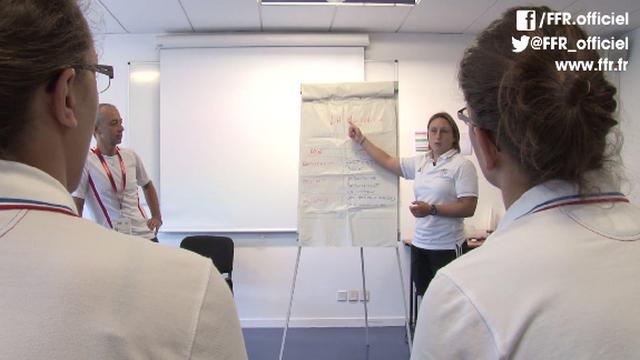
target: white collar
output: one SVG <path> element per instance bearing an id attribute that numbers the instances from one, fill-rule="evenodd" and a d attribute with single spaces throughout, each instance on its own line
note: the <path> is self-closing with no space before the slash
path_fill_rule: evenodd
<path id="1" fill-rule="evenodd" d="M 618 193 L 615 186 L 602 182 L 598 188 L 600 192 L 593 194 L 580 194 L 578 185 L 569 181 L 557 180 L 550 180 L 541 184 L 534 186 L 521 195 L 507 210 L 504 216 L 497 227 L 496 231 L 506 228 L 515 221 L 520 218 L 539 209 L 544 208 L 545 203 L 556 204 L 571 200 L 572 197 L 606 198 L 615 197 L 622 197 L 622 194 Z"/>
<path id="2" fill-rule="evenodd" d="M 496 231 L 506 228 L 517 219 L 528 213 L 531 209 L 544 202 L 563 196 L 573 195 L 578 193 L 577 186 L 567 181 L 556 180 L 552 180 L 532 187 L 524 193 L 515 201 L 511 205 L 507 210 L 504 216 L 497 227 Z"/>
<path id="3" fill-rule="evenodd" d="M 452 157 L 458 153 L 458 149 L 453 148 L 439 156 L 437 161 L 438 163 L 442 161 L 444 161 Z M 426 159 L 429 161 L 433 162 L 433 152 L 432 150 L 428 150 L 425 154 Z"/>
<path id="4" fill-rule="evenodd" d="M 48 174 L 37 168 L 18 162 L 4 160 L 0 160 L 0 199 L 9 200 L 13 199 L 50 204 L 66 209 L 77 214 L 76 206 L 71 196 L 65 187 L 57 180 Z"/>

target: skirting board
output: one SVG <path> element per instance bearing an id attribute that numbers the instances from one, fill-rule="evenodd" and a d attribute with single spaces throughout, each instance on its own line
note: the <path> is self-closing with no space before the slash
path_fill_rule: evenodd
<path id="1" fill-rule="evenodd" d="M 364 317 L 351 317 L 349 318 L 291 318 L 288 326 L 301 328 L 310 327 L 361 327 L 365 327 L 365 321 Z M 285 318 L 272 318 L 270 319 L 240 319 L 242 328 L 280 328 L 285 326 Z M 369 327 L 405 326 L 405 318 L 401 317 L 369 317 Z"/>

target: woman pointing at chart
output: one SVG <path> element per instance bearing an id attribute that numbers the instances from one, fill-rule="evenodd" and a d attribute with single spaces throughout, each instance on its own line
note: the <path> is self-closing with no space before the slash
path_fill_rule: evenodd
<path id="1" fill-rule="evenodd" d="M 464 240 L 463 218 L 473 216 L 476 207 L 478 192 L 477 175 L 473 164 L 460 154 L 460 135 L 457 125 L 447 112 L 439 112 L 430 117 L 427 125 L 429 146 L 430 150 L 415 157 L 401 158 L 392 157 L 369 140 L 356 125 L 350 122 L 348 136 L 363 148 L 374 161 L 387 170 L 401 177 L 414 180 L 415 201 L 408 208 L 416 218 L 416 226 L 411 249 L 411 264 L 417 294 L 422 296 L 437 270 L 455 259 L 455 244 Z"/>

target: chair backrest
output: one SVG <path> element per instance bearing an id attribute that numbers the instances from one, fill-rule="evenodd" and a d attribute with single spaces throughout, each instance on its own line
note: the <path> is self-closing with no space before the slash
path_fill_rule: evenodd
<path id="1" fill-rule="evenodd" d="M 234 244 L 231 238 L 219 236 L 196 235 L 198 236 L 189 236 L 183 239 L 180 245 L 180 247 L 194 252 L 211 259 L 213 263 L 220 273 L 228 273 L 230 278 L 233 268 L 234 248 Z"/>

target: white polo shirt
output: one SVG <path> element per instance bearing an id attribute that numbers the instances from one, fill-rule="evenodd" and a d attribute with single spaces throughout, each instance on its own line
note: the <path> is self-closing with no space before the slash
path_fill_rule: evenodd
<path id="1" fill-rule="evenodd" d="M 119 150 L 125 165 L 126 173 L 126 183 L 121 210 L 120 208 L 120 200 L 113 190 L 111 183 L 103 166 L 98 156 L 90 150 L 89 152 L 78 188 L 73 193 L 73 197 L 85 199 L 85 206 L 90 212 L 86 215 L 97 223 L 107 228 L 113 228 L 113 222 L 121 216 L 130 220 L 132 235 L 140 236 L 149 239 L 156 235 L 147 227 L 147 218 L 139 203 L 139 187 L 147 185 L 150 180 L 139 156 L 132 149 L 120 148 Z M 118 155 L 108 156 L 103 154 L 106 163 L 109 168 L 118 190 L 122 192 L 122 173 Z M 95 185 L 95 192 L 89 181 L 89 174 Z"/>
<path id="2" fill-rule="evenodd" d="M 593 203 L 591 198 L 569 205 L 533 212 L 532 209 L 545 209 L 537 205 L 554 204 L 553 199 L 564 199 L 570 204 L 578 189 L 571 184 L 558 180 L 546 182 L 530 189 L 510 206 L 495 232 L 481 246 L 439 270 L 426 292 L 418 318 L 411 359 L 636 359 L 640 353 L 640 285 L 640 209 L 632 204 L 621 202 Z M 599 187 L 606 192 L 607 185 Z"/>
<path id="3" fill-rule="evenodd" d="M 74 202 L 62 184 L 39 169 L 15 162 L 0 161 L 0 358 L 7 359 L 247 359 L 240 325 L 229 288 L 210 260 L 185 250 L 155 244 L 111 231 L 76 216 Z"/>
<path id="4" fill-rule="evenodd" d="M 473 164 L 456 150 L 452 149 L 439 157 L 435 166 L 430 151 L 419 156 L 401 159 L 400 164 L 404 179 L 414 179 L 414 190 L 415 200 L 422 201 L 435 205 L 453 202 L 462 197 L 478 197 L 478 189 L 477 174 Z M 430 215 L 422 218 L 416 218 L 416 225 L 414 237 L 412 244 L 419 248 L 435 250 L 444 250 L 455 249 L 455 244 L 464 240 L 463 218 L 456 218 Z"/>

